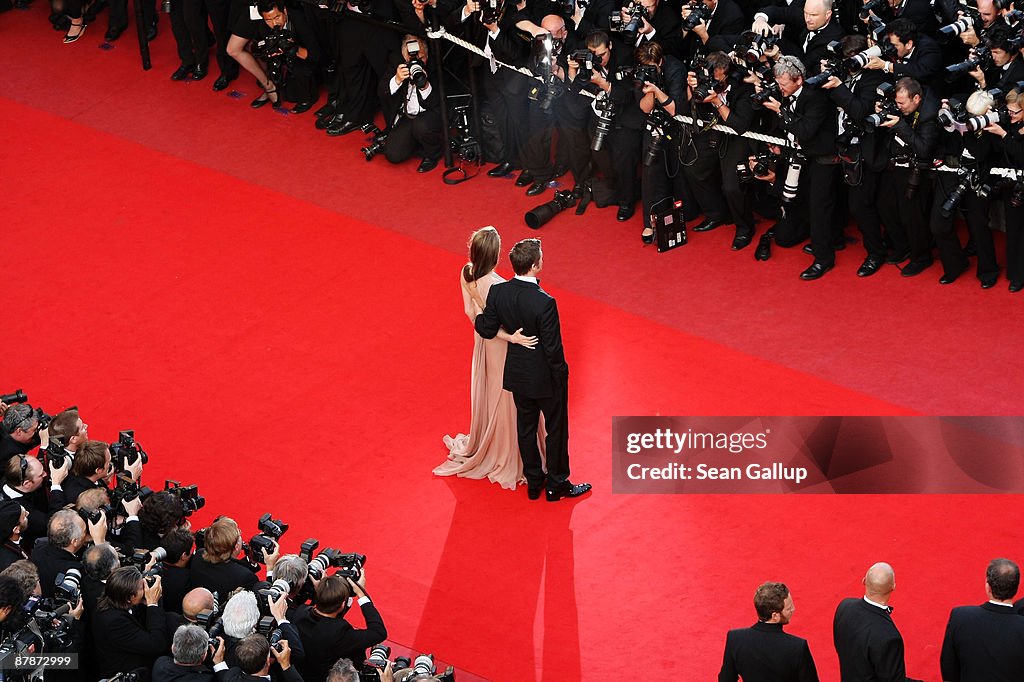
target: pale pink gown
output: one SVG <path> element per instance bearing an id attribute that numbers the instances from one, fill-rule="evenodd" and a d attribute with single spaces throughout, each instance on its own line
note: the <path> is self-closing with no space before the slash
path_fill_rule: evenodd
<path id="1" fill-rule="evenodd" d="M 512 394 L 502 388 L 507 342 L 497 338 L 486 340 L 474 332 L 471 387 L 471 423 L 469 435 L 459 434 L 453 437 L 446 435 L 443 440 L 449 451 L 448 460 L 433 470 L 439 476 L 455 475 L 473 479 L 487 479 L 508 489 L 515 489 L 516 485 L 525 481 L 517 439 L 516 408 Z M 505 280 L 493 272 L 478 280 L 477 286 L 481 299 L 486 301 L 490 286 Z M 481 310 L 460 284 L 466 314 L 472 324 Z M 537 433 L 543 455 L 544 432 L 542 423 Z"/>

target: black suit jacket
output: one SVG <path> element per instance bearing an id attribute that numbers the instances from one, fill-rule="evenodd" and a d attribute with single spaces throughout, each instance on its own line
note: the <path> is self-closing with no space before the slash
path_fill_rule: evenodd
<path id="1" fill-rule="evenodd" d="M 834 644 L 838 655 L 842 682 L 903 682 L 906 678 L 903 640 L 889 612 L 868 603 L 862 598 L 847 598 L 840 603 L 835 614 L 833 626 Z"/>
<path id="2" fill-rule="evenodd" d="M 175 663 L 171 656 L 163 656 L 156 661 L 152 673 L 152 682 L 210 682 L 223 679 L 228 675 L 228 670 L 216 675 L 210 669 L 203 666 L 183 666 Z"/>
<path id="3" fill-rule="evenodd" d="M 965 606 L 952 609 L 946 629 L 940 659 L 942 679 L 948 682 L 1008 682 L 1019 681 L 1024 675 L 1024 620 L 1011 606 L 1001 606 L 987 602 L 979 606 Z"/>
<path id="4" fill-rule="evenodd" d="M 168 651 L 166 631 L 166 616 L 161 606 L 148 606 L 141 604 L 132 608 L 142 613 L 136 615 L 120 609 L 112 608 L 97 610 L 92 617 L 93 645 L 99 672 L 102 677 L 110 677 L 119 672 L 130 671 L 140 667 L 151 668 L 157 659 Z"/>
<path id="5" fill-rule="evenodd" d="M 943 71 L 943 59 L 939 45 L 936 41 L 920 33 L 913 52 L 909 57 L 894 64 L 893 70 L 894 78 L 897 80 L 903 77 L 910 77 L 933 89 L 942 85 L 940 75 Z"/>
<path id="6" fill-rule="evenodd" d="M 880 70 L 862 70 L 850 89 L 845 82 L 835 88 L 826 91 L 833 102 L 848 115 L 852 122 L 859 126 L 863 124 L 864 120 L 874 113 L 877 86 L 888 78 Z M 878 136 L 872 132 L 860 136 L 860 147 L 865 166 L 872 171 L 881 172 L 889 162 L 886 144 L 878 144 Z M 883 142 L 888 140 L 883 136 Z"/>
<path id="7" fill-rule="evenodd" d="M 287 670 L 283 670 L 275 664 L 271 666 L 270 672 L 272 680 L 279 682 L 304 682 L 304 679 L 297 669 L 295 665 L 290 666 Z M 230 682 L 266 682 L 265 678 L 250 675 L 243 673 L 241 669 L 237 667 L 233 667 L 224 673 L 222 678 L 218 673 L 217 681 Z"/>
<path id="8" fill-rule="evenodd" d="M 349 658 L 358 669 L 366 658 L 366 649 L 387 640 L 387 631 L 381 616 L 371 601 L 360 607 L 367 625 L 366 629 L 355 629 L 343 618 L 326 618 L 315 612 L 312 606 L 304 605 L 297 608 L 292 617 L 292 623 L 301 636 L 306 656 L 302 663 L 302 674 L 306 682 L 323 682 L 334 663 L 340 658 Z"/>
<path id="9" fill-rule="evenodd" d="M 808 41 L 805 49 L 804 42 L 809 33 L 805 28 L 800 32 L 794 51 L 787 53 L 797 55 L 804 65 L 808 77 L 818 74 L 821 69 L 821 61 L 828 58 L 829 54 L 827 47 L 830 42 L 842 39 L 844 33 L 838 21 L 834 17 L 831 22 L 824 27 L 816 31 L 813 37 Z"/>
<path id="10" fill-rule="evenodd" d="M 810 159 L 820 156 L 835 155 L 835 140 L 838 125 L 837 110 L 825 92 L 820 89 L 803 86 L 796 102 L 795 110 L 789 110 L 788 101 L 783 103 L 781 112 L 783 130 L 794 135 L 799 142 L 802 152 Z"/>
<path id="11" fill-rule="evenodd" d="M 781 624 L 771 624 L 758 622 L 749 628 L 732 630 L 728 632 L 723 662 L 718 678 L 719 682 L 736 682 L 741 675 L 744 682 L 819 682 L 816 668 L 806 640 L 784 632 Z"/>
<path id="12" fill-rule="evenodd" d="M 558 387 L 564 387 L 568 379 L 568 369 L 561 340 L 560 323 L 555 299 L 541 289 L 538 283 L 514 279 L 491 286 L 485 310 L 476 317 L 475 328 L 481 336 L 488 339 L 494 338 L 501 327 L 510 332 L 522 328 L 525 335 L 539 337 L 539 344 L 532 349 L 516 344 L 509 344 L 505 364 L 503 385 L 506 390 L 530 398 L 545 398 L 554 396 Z"/>
<path id="13" fill-rule="evenodd" d="M 257 575 L 240 562 L 234 559 L 217 564 L 211 564 L 204 559 L 203 552 L 201 551 L 192 557 L 190 564 L 190 588 L 203 587 L 217 594 L 220 601 L 225 602 L 232 591 L 239 587 L 251 590 L 258 580 Z"/>
<path id="14" fill-rule="evenodd" d="M 750 22 L 744 15 L 743 11 L 734 0 L 719 0 L 708 30 L 708 40 L 705 46 L 707 52 L 717 51 L 730 52 L 738 41 L 739 35 L 749 28 Z"/>
<path id="15" fill-rule="evenodd" d="M 71 568 L 82 570 L 82 564 L 78 557 L 63 549 L 54 547 L 42 540 L 33 550 L 32 559 L 38 570 L 42 596 L 51 598 L 54 594 L 55 579 L 60 573 L 64 573 Z"/>

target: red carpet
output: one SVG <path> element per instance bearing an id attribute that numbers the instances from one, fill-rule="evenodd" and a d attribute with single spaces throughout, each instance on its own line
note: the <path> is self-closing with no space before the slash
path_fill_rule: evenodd
<path id="1" fill-rule="evenodd" d="M 34 401 L 51 409 L 78 403 L 94 438 L 113 439 L 120 428 L 133 428 L 153 458 L 146 480 L 156 486 L 167 476 L 198 483 L 209 501 L 197 522 L 228 512 L 252 533 L 257 516 L 268 510 L 292 524 L 284 548 L 294 552 L 305 537 L 368 555 L 368 587 L 383 613 L 393 641 L 459 666 L 461 680 L 610 680 L 624 668 L 700 681 L 717 673 L 726 628 L 751 624 L 753 589 L 767 578 L 789 583 L 798 607 L 791 631 L 809 639 L 823 680 L 838 679 L 830 631 L 832 611 L 875 560 L 891 561 L 899 574 L 896 618 L 907 642 L 909 675 L 934 681 L 942 629 L 950 606 L 980 601 L 984 562 L 1020 548 L 1023 533 L 1000 525 L 1007 498 L 961 496 L 760 497 L 756 496 L 613 496 L 610 491 L 610 416 L 629 414 L 997 414 L 1018 412 L 1020 300 L 1000 288 L 983 293 L 971 277 L 940 289 L 937 270 L 908 282 L 891 267 L 868 281 L 855 280 L 858 246 L 841 254 L 836 271 L 814 285 L 797 281 L 805 256 L 781 251 L 766 265 L 727 248 L 731 235 L 722 229 L 664 256 L 639 247 L 636 225 L 619 225 L 608 210 L 557 218 L 545 228 L 545 286 L 558 297 L 571 369 L 571 424 L 574 477 L 594 482 L 596 494 L 576 504 L 532 502 L 484 482 L 433 478 L 429 471 L 444 455 L 440 436 L 468 427 L 470 332 L 454 282 L 471 229 L 493 222 L 509 243 L 528 234 L 520 214 L 535 203 L 504 182 L 482 177 L 452 189 L 408 169 L 361 161 L 358 139 L 328 140 L 312 129 L 312 117 L 249 111 L 253 87 L 241 101 L 210 93 L 208 83 L 172 84 L 173 42 L 163 21 L 150 74 L 139 71 L 129 32 L 114 51 L 97 50 L 105 16 L 75 46 L 62 46 L 40 7 L 0 16 L 13 61 L 0 105 L 0 146 L 5 192 L 8 350 L 0 364 L 0 390 L 24 387 Z"/>

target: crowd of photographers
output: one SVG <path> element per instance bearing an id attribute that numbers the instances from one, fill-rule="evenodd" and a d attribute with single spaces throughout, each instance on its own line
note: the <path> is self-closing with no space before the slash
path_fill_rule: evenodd
<path id="1" fill-rule="evenodd" d="M 836 251 L 857 240 L 844 234 L 848 223 L 856 224 L 864 251 L 858 275 L 865 278 L 894 263 L 905 277 L 920 274 L 940 260 L 944 285 L 966 272 L 973 256 L 982 288 L 991 288 L 1004 270 L 1011 293 L 1024 289 L 1024 184 L 1015 171 L 1023 168 L 1024 13 L 1007 0 L 688 0 L 389 0 L 236 0 L 168 0 L 181 64 L 172 79 L 204 79 L 213 42 L 220 71 L 213 90 L 226 89 L 244 67 L 263 89 L 252 107 L 292 100 L 294 113 L 309 110 L 326 88 L 326 102 L 316 110 L 316 127 L 334 137 L 361 130 L 374 136 L 362 151 L 368 161 L 380 153 L 395 164 L 418 155 L 420 172 L 430 172 L 441 159 L 446 141 L 466 165 L 487 159 L 492 178 L 520 171 L 515 183 L 532 196 L 544 194 L 555 179 L 572 172 L 572 184 L 526 218 L 536 228 L 566 208 L 611 205 L 624 222 L 642 205 L 642 242 L 653 243 L 665 222 L 695 220 L 691 234 L 735 224 L 732 250 L 753 246 L 757 260 L 770 259 L 772 248 L 801 246 L 812 258 L 800 278 L 817 280 L 834 267 Z M 80 0 L 53 0 L 55 25 L 82 20 Z M 997 254 L 992 230 L 1005 224 L 1005 252 Z M 762 141 L 723 132 L 718 126 L 771 136 Z M 772 225 L 758 238 L 754 209 Z M 441 30 L 463 44 L 425 39 Z M 966 240 L 958 233 L 959 215 L 967 222 Z"/>
<path id="2" fill-rule="evenodd" d="M 44 670 L 46 680 L 198 681 L 211 679 L 328 682 L 454 681 L 451 668 L 438 675 L 431 655 L 391 660 L 384 622 L 366 590 L 365 556 L 321 547 L 315 538 L 303 541 L 297 554 L 282 554 L 280 542 L 289 525 L 265 513 L 258 521 L 258 532 L 246 542 L 237 522 L 220 515 L 205 529 L 192 529 L 189 516 L 206 505 L 196 486 L 166 480 L 163 490 L 152 490 L 142 483 L 148 456 L 127 430 L 113 444 L 91 439 L 77 407 L 51 416 L 29 405 L 23 392 L 0 396 L 0 477 L 0 680 L 28 680 Z M 362 613 L 366 628 L 354 628 L 344 617 L 356 605 Z"/>

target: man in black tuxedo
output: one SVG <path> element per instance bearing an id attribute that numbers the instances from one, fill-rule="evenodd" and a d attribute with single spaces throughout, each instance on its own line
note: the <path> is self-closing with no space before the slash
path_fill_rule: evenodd
<path id="1" fill-rule="evenodd" d="M 839 658 L 841 682 L 857 682 L 871 680 L 890 682 L 903 682 L 910 679 L 906 677 L 903 640 L 891 616 L 891 609 L 888 605 L 895 583 L 894 571 L 890 565 L 885 563 L 876 563 L 868 571 L 864 579 L 865 593 L 863 599 L 847 598 L 840 603 L 835 614 L 833 627 L 834 643 Z"/>
<path id="2" fill-rule="evenodd" d="M 270 646 L 266 637 L 254 633 L 242 639 L 235 648 L 240 667 L 232 667 L 221 678 L 218 672 L 218 678 L 231 682 L 265 682 L 269 679 L 275 682 L 303 682 L 303 677 L 291 663 L 291 650 L 287 639 L 279 640 L 279 649 Z"/>
<path id="3" fill-rule="evenodd" d="M 784 22 L 786 27 L 783 32 L 782 52 L 798 57 L 805 66 L 807 76 L 816 75 L 820 70 L 820 62 L 829 56 L 827 48 L 828 44 L 843 37 L 843 31 L 838 21 L 833 18 L 833 0 L 809 0 L 802 6 L 803 24 L 798 34 L 794 31 L 793 20 L 796 4 L 788 7 L 765 7 L 756 14 L 752 30 L 759 33 L 764 33 L 770 30 L 769 24 Z"/>
<path id="4" fill-rule="evenodd" d="M 1007 559 L 993 559 L 986 570 L 986 593 L 989 601 L 981 605 L 957 607 L 952 610 L 947 625 L 940 658 L 942 677 L 946 682 L 1007 682 L 1020 679 L 1024 666 L 1024 620 L 1014 611 L 1013 600 L 1020 584 L 1020 569 L 1015 563 Z"/>
<path id="5" fill-rule="evenodd" d="M 214 673 L 204 665 L 204 661 L 210 650 L 208 633 L 198 625 L 182 625 L 173 634 L 173 642 L 171 648 L 172 656 L 161 656 L 155 663 L 152 672 L 152 682 L 212 682 L 215 678 Z M 216 679 L 223 679 L 227 674 L 227 667 L 224 663 L 225 647 L 223 638 L 217 638 L 218 644 L 213 653 L 212 659 L 217 672 Z"/>
<path id="6" fill-rule="evenodd" d="M 754 597 L 754 603 L 759 621 L 749 628 L 728 631 L 723 664 L 718 677 L 718 682 L 736 682 L 741 675 L 744 682 L 817 682 L 819 678 L 806 640 L 784 632 L 782 627 L 789 623 L 795 609 L 792 597 L 786 585 L 775 582 L 767 582 L 758 587 Z"/>
<path id="7" fill-rule="evenodd" d="M 510 281 L 492 285 L 485 310 L 475 319 L 475 330 L 485 339 L 495 338 L 499 329 L 522 329 L 524 334 L 540 338 L 537 350 L 509 345 L 504 368 L 504 388 L 512 393 L 517 407 L 518 440 L 530 499 L 537 499 L 545 486 L 547 501 L 583 495 L 593 487 L 589 483 L 573 484 L 569 479 L 567 400 L 568 367 L 564 357 L 558 312 L 554 298 L 541 289 L 537 277 L 544 265 L 540 239 L 526 239 L 517 243 L 510 252 L 510 260 L 516 276 Z M 546 445 L 547 475 L 545 479 L 537 441 L 539 413 L 544 415 L 547 432 Z"/>
<path id="8" fill-rule="evenodd" d="M 923 84 L 934 88 L 941 85 L 939 77 L 943 69 L 943 62 L 940 48 L 937 43 L 926 35 L 920 33 L 916 26 L 908 19 L 897 19 L 886 25 L 887 39 L 896 48 L 897 59 L 895 63 L 883 60 L 879 57 L 874 57 L 865 65 L 865 69 L 880 70 L 891 75 L 896 79 L 910 77 Z"/>
<path id="9" fill-rule="evenodd" d="M 443 104 L 437 91 L 430 82 L 427 69 L 428 53 L 426 41 L 413 35 L 405 35 L 392 75 L 383 79 L 379 87 L 379 95 L 389 132 L 384 151 L 386 158 L 392 163 L 402 163 L 419 152 L 422 158 L 417 172 L 428 172 L 436 166 L 442 154 L 444 139 L 442 129 L 441 108 Z M 412 74 L 414 59 L 416 71 L 415 79 Z"/>

